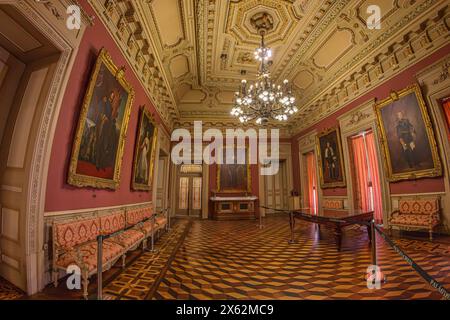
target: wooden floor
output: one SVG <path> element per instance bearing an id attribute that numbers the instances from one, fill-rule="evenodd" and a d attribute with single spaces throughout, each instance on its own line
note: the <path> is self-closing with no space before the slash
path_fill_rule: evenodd
<path id="1" fill-rule="evenodd" d="M 320 235 L 316 226 L 306 222 L 299 222 L 296 231 L 297 244 L 288 244 L 289 234 L 288 222 L 285 216 L 266 218 L 263 229 L 258 228 L 255 221 L 223 221 L 177 220 L 169 233 L 163 235 L 158 242 L 157 253 L 142 253 L 137 251 L 129 257 L 126 269 L 114 268 L 104 274 L 104 294 L 109 299 L 282 299 L 438 299 L 442 296 L 429 285 L 395 252 L 379 236 L 377 240 L 378 263 L 387 279 L 380 290 L 369 290 L 366 285 L 365 275 L 367 267 L 371 264 L 370 251 L 366 229 L 354 226 L 344 231 L 342 250 L 338 253 L 332 234 L 322 228 Z M 395 241 L 402 248 L 424 269 L 450 289 L 450 238 L 440 236 L 432 244 L 426 240 L 427 235 L 408 234 L 408 238 L 395 236 Z M 80 292 L 66 290 L 63 282 L 58 288 L 47 288 L 42 293 L 26 299 L 81 299 Z M 96 289 L 95 284 L 89 288 L 94 298 Z M 90 283 L 95 283 L 94 277 Z"/>

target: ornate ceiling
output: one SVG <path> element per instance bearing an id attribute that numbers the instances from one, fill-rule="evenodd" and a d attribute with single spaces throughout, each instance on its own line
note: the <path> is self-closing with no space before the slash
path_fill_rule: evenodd
<path id="1" fill-rule="evenodd" d="M 234 94 L 242 78 L 253 79 L 258 65 L 253 59 L 253 51 L 259 44 L 260 39 L 251 19 L 262 13 L 267 13 L 268 21 L 274 27 L 266 38 L 267 44 L 273 49 L 272 76 L 279 82 L 286 78 L 292 82 L 298 99 L 299 115 L 285 125 L 287 130 L 293 133 L 312 124 L 357 96 L 389 74 L 442 45 L 438 40 L 444 37 L 448 43 L 449 25 L 449 9 L 447 0 L 201 0 L 147 0 L 143 1 L 117 0 L 96 1 L 92 0 L 92 4 L 107 25 L 118 43 L 133 61 L 134 69 L 141 77 L 164 120 L 172 127 L 190 122 L 195 119 L 202 119 L 211 124 L 225 125 L 236 121 L 229 116 Z M 368 30 L 366 23 L 368 16 L 367 7 L 375 3 L 381 8 L 382 24 L 380 30 Z M 128 54 L 130 40 L 136 46 L 132 54 Z"/>

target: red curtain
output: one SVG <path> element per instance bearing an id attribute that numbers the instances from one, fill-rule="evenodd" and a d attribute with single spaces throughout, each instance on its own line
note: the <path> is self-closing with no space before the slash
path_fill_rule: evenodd
<path id="1" fill-rule="evenodd" d="M 354 194 L 356 198 L 355 205 L 357 205 L 359 210 L 369 210 L 370 206 L 370 202 L 369 201 L 370 197 L 369 192 L 367 185 L 369 180 L 368 173 L 367 158 L 364 137 L 361 135 L 351 139 L 352 147 L 355 180 L 354 178 L 355 185 L 354 183 Z"/>
<path id="2" fill-rule="evenodd" d="M 445 99 L 444 99 L 442 103 L 443 107 L 443 110 L 445 115 L 447 126 L 448 139 L 450 140 L 450 97 Z"/>
<path id="3" fill-rule="evenodd" d="M 378 161 L 373 131 L 368 133 L 352 138 L 351 141 L 355 174 L 355 188 L 354 193 L 356 197 L 355 202 L 359 209 L 366 211 L 367 210 L 374 210 L 375 222 L 381 224 L 383 220 L 381 188 L 379 173 Z"/>
<path id="4" fill-rule="evenodd" d="M 306 154 L 307 179 L 308 183 L 308 194 L 306 199 L 304 200 L 307 200 L 310 208 L 313 209 L 313 213 L 316 214 L 318 213 L 317 184 L 316 165 L 316 163 L 314 153 L 310 153 Z"/>
<path id="5" fill-rule="evenodd" d="M 373 207 L 375 219 L 376 223 L 381 224 L 383 221 L 382 195 L 381 190 L 381 183 L 379 174 L 379 170 L 377 154 L 375 142 L 374 133 L 370 132 L 365 135 L 366 149 L 367 147 L 368 162 L 371 178 L 372 189 L 373 197 Z"/>

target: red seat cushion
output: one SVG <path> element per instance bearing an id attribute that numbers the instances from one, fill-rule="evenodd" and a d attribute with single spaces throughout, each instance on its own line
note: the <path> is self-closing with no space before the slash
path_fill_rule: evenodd
<path id="1" fill-rule="evenodd" d="M 393 216 L 390 222 L 393 225 L 404 225 L 417 226 L 421 226 L 425 227 L 429 226 L 432 221 L 430 221 L 431 219 L 432 218 L 428 215 L 416 214 L 400 214 Z"/>
<path id="2" fill-rule="evenodd" d="M 110 238 L 110 242 L 111 241 L 118 243 L 126 248 L 128 248 L 132 247 L 144 238 L 144 233 L 140 231 L 134 229 L 130 229 L 123 232 Z"/>
<path id="3" fill-rule="evenodd" d="M 141 227 L 143 231 L 144 231 L 146 235 L 148 235 L 152 233 L 153 225 L 154 224 L 150 221 L 147 221 L 143 223 L 142 227 Z"/>
<path id="4" fill-rule="evenodd" d="M 56 265 L 63 268 L 66 268 L 71 265 L 78 265 L 82 270 L 86 268 L 90 272 L 97 269 L 97 242 L 92 242 L 80 246 L 79 249 L 81 261 L 80 265 L 77 264 L 77 260 L 78 258 L 75 251 L 71 251 L 63 254 L 56 260 Z M 103 242 L 102 260 L 103 264 L 104 264 L 119 256 L 124 252 L 124 248 L 118 244 L 107 240 Z"/>
<path id="5" fill-rule="evenodd" d="M 161 228 L 165 226 L 167 223 L 167 218 L 163 216 L 161 216 L 154 219 L 156 220 L 157 228 Z"/>

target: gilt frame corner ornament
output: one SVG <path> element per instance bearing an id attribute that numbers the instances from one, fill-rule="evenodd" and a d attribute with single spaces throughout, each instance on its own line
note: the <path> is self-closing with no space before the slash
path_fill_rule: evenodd
<path id="1" fill-rule="evenodd" d="M 158 138 L 159 129 L 151 113 L 146 109 L 145 105 L 140 107 L 140 113 L 136 136 L 135 148 L 133 162 L 133 168 L 131 186 L 132 190 L 137 191 L 148 191 L 152 190 L 152 186 L 154 169 L 156 154 L 156 150 Z M 140 183 L 136 181 L 137 175 L 139 156 L 139 149 L 142 144 L 141 137 L 141 131 L 144 130 L 144 122 L 146 118 L 150 124 L 153 125 L 153 131 L 152 140 L 150 144 L 150 155 L 148 173 L 148 183 Z"/>
<path id="2" fill-rule="evenodd" d="M 119 187 L 124 148 L 132 104 L 134 100 L 135 93 L 133 88 L 129 82 L 125 79 L 125 67 L 120 68 L 115 65 L 112 58 L 106 49 L 102 48 L 100 51 L 90 77 L 88 87 L 83 100 L 75 136 L 73 144 L 68 174 L 68 184 L 77 187 L 92 187 L 98 189 L 109 189 L 114 190 Z M 109 79 L 114 78 L 119 86 L 115 88 L 117 94 L 121 89 L 126 95 L 125 104 L 121 99 L 118 109 L 122 108 L 122 121 L 118 135 L 117 146 L 115 150 L 115 158 L 112 170 L 112 178 L 106 178 L 78 172 L 78 168 L 80 159 L 80 149 L 82 145 L 84 132 L 90 128 L 86 128 L 87 119 L 96 88 L 103 85 L 102 80 L 98 81 L 99 75 L 101 70 L 109 72 Z"/>
<path id="3" fill-rule="evenodd" d="M 320 186 L 322 189 L 333 188 L 341 188 L 346 187 L 346 178 L 343 154 L 342 144 L 340 130 L 338 126 L 336 126 L 327 129 L 316 135 L 316 146 L 319 171 Z M 329 182 L 325 182 L 324 171 L 324 165 L 323 161 L 325 160 L 324 155 L 322 155 L 321 140 L 322 139 L 334 132 L 336 133 L 336 140 L 337 154 L 339 158 L 338 161 L 341 178 L 341 181 Z"/>
<path id="4" fill-rule="evenodd" d="M 217 189 L 217 193 L 221 193 L 219 192 L 226 193 L 252 193 L 251 174 L 250 155 L 248 147 L 245 147 L 246 155 L 246 165 L 247 185 L 245 190 L 243 189 L 229 189 L 223 190 L 221 184 L 221 164 L 217 164 L 216 181 Z"/>
<path id="5" fill-rule="evenodd" d="M 383 150 L 384 167 L 387 174 L 387 179 L 391 182 L 396 182 L 404 180 L 413 180 L 430 177 L 430 178 L 442 176 L 443 171 L 436 140 L 430 116 L 427 107 L 423 98 L 419 84 L 415 83 L 399 91 L 395 91 L 391 92 L 390 96 L 385 99 L 378 102 L 374 105 L 374 110 L 376 115 L 378 132 L 380 133 L 379 138 L 380 145 Z M 382 110 L 401 100 L 412 93 L 417 101 L 417 102 L 426 135 L 426 140 L 428 143 L 433 164 L 432 168 L 420 169 L 414 169 L 403 172 L 394 172 L 389 144 L 389 141 L 386 130 L 386 126 L 383 119 Z M 409 108 L 412 109 L 413 105 Z"/>

